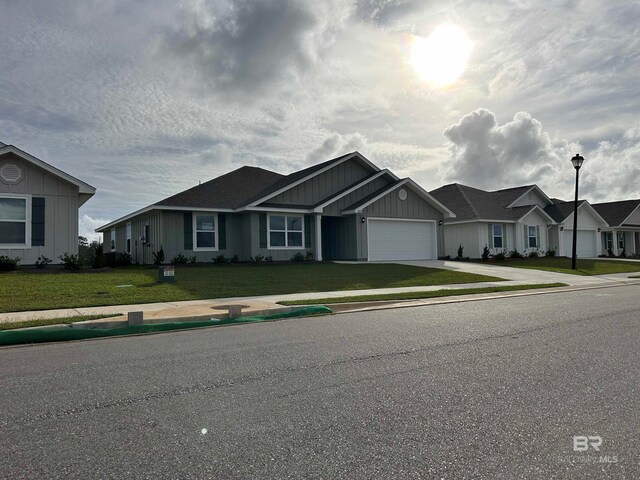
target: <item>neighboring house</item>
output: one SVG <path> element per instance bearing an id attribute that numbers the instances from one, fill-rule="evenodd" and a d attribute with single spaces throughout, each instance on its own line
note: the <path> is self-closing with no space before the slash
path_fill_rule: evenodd
<path id="1" fill-rule="evenodd" d="M 530 185 L 494 191 L 487 191 L 459 184 L 450 184 L 430 192 L 433 196 L 456 214 L 455 219 L 445 219 L 444 244 L 445 254 L 453 257 L 457 255 L 458 246 L 463 245 L 464 255 L 474 258 L 480 257 L 486 245 L 492 254 L 516 251 L 527 254 L 533 251 L 543 254 L 554 249 L 559 256 L 572 256 L 573 203 L 550 199 L 537 185 Z M 580 201 L 578 213 L 577 257 L 596 257 L 601 248 L 599 231 L 608 225 L 587 201 Z"/>
<path id="2" fill-rule="evenodd" d="M 311 252 L 315 259 L 363 261 L 433 259 L 442 254 L 441 245 L 442 229 L 438 226 L 445 218 L 454 217 L 453 213 L 409 178 L 400 179 L 388 170 L 379 168 L 359 153 L 354 152 L 285 176 L 261 168 L 245 166 L 134 212 L 97 229 L 104 234 L 105 251 L 125 251 L 131 254 L 135 263 L 153 263 L 153 252 L 163 248 L 167 262 L 180 253 L 206 263 L 220 255 L 247 260 L 258 255 L 276 260 L 289 260 L 297 253 Z"/>
<path id="3" fill-rule="evenodd" d="M 66 252 L 71 253 L 78 253 L 78 208 L 94 195 L 95 188 L 25 152 L 12 145 L 0 144 L 0 255 L 20 258 L 22 264 L 34 264 L 40 255 L 45 256 L 55 263 L 60 263 L 59 256 Z"/>
<path id="4" fill-rule="evenodd" d="M 608 228 L 602 230 L 601 236 L 602 246 L 601 253 L 605 255 L 609 253 L 609 249 L 615 256 L 619 255 L 624 251 L 626 255 L 640 255 L 640 200 L 628 200 L 595 204 L 593 206 L 598 212 L 608 223 Z"/>
<path id="5" fill-rule="evenodd" d="M 492 255 L 501 252 L 506 253 L 516 250 L 523 254 L 531 251 L 546 252 L 548 248 L 547 227 L 556 223 L 543 208 L 553 202 L 535 185 L 526 186 L 494 191 L 487 191 L 455 183 L 443 186 L 429 193 L 456 214 L 455 218 L 445 220 L 444 231 L 444 245 L 445 255 L 455 257 L 460 245 L 464 248 L 463 255 L 473 258 L 480 258 L 486 245 Z"/>

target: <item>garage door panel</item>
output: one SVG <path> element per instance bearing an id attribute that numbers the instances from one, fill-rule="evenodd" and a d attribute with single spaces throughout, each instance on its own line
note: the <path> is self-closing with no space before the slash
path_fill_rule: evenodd
<path id="1" fill-rule="evenodd" d="M 597 256 L 596 245 L 596 238 L 597 232 L 593 230 L 578 230 L 577 239 L 577 258 L 591 258 Z M 564 251 L 566 256 L 571 257 L 573 253 L 573 230 L 564 230 Z"/>
<path id="2" fill-rule="evenodd" d="M 434 240 L 434 231 L 435 227 L 432 222 L 368 219 L 368 235 L 369 261 L 394 260 L 410 260 L 433 259 L 435 250 Z"/>

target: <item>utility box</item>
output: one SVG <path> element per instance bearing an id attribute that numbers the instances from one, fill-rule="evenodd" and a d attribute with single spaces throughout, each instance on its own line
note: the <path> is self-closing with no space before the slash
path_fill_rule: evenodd
<path id="1" fill-rule="evenodd" d="M 158 283 L 175 283 L 175 268 L 172 266 L 165 267 L 159 267 L 158 272 Z"/>

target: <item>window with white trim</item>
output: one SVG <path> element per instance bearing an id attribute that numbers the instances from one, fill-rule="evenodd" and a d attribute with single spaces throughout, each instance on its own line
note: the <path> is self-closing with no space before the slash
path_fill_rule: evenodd
<path id="1" fill-rule="evenodd" d="M 538 229 L 535 225 L 533 226 L 529 225 L 527 227 L 528 239 L 527 237 L 528 243 L 527 241 L 528 248 L 538 248 L 539 244 L 538 233 Z"/>
<path id="2" fill-rule="evenodd" d="M 213 213 L 194 213 L 193 217 L 194 227 L 194 240 L 193 242 L 194 250 L 203 250 L 214 251 L 218 250 L 217 243 L 217 214 Z"/>
<path id="3" fill-rule="evenodd" d="M 11 196 L 9 197 L 0 197 L 0 244 L 4 247 L 25 247 L 29 246 L 29 239 L 30 227 L 29 223 L 30 197 L 25 197 Z"/>
<path id="4" fill-rule="evenodd" d="M 110 237 L 110 249 L 111 251 L 115 251 L 116 249 L 116 228 L 112 228 L 111 230 Z"/>
<path id="5" fill-rule="evenodd" d="M 283 248 L 304 248 L 304 217 L 301 215 L 270 215 L 268 225 L 268 237 L 269 241 L 268 248 L 272 249 Z"/>
<path id="6" fill-rule="evenodd" d="M 610 232 L 605 232 L 605 248 L 607 251 L 613 249 L 613 232 L 609 231 Z"/>
<path id="7" fill-rule="evenodd" d="M 625 249 L 625 239 L 624 232 L 617 232 L 617 238 L 618 250 L 621 251 Z"/>
<path id="8" fill-rule="evenodd" d="M 131 252 L 131 223 L 127 223 L 126 228 L 126 252 L 130 254 Z"/>
<path id="9" fill-rule="evenodd" d="M 503 225 L 501 224 L 493 224 L 492 226 L 493 242 L 493 248 L 503 248 L 503 237 L 504 239 Z"/>

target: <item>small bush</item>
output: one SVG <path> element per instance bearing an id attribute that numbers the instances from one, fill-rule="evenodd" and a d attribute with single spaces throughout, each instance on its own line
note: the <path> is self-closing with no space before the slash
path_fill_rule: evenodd
<path id="1" fill-rule="evenodd" d="M 189 259 L 189 263 L 194 264 L 197 262 L 197 258 L 194 254 L 194 256 L 190 256 Z"/>
<path id="2" fill-rule="evenodd" d="M 554 249 L 549 249 L 546 253 L 547 256 L 551 257 L 555 257 L 556 255 L 556 250 Z"/>
<path id="3" fill-rule="evenodd" d="M 120 264 L 123 266 L 128 266 L 132 264 L 132 257 L 130 253 L 126 252 L 122 252 L 121 256 L 120 257 Z"/>
<path id="4" fill-rule="evenodd" d="M 220 254 L 215 257 L 213 257 L 213 262 L 217 264 L 221 264 L 229 262 L 229 260 L 224 254 Z"/>
<path id="5" fill-rule="evenodd" d="M 164 251 L 162 246 L 161 246 L 159 251 L 155 252 L 151 251 L 154 258 L 154 265 L 161 265 L 165 260 L 165 256 Z"/>
<path id="6" fill-rule="evenodd" d="M 104 255 L 104 248 L 102 243 L 98 243 L 95 248 L 95 252 L 92 263 L 92 268 L 96 268 L 96 269 L 105 267 L 106 263 Z"/>
<path id="7" fill-rule="evenodd" d="M 505 261 L 506 258 L 504 253 L 502 252 L 498 252 L 494 257 L 495 260 L 500 262 Z"/>
<path id="8" fill-rule="evenodd" d="M 84 264 L 83 259 L 77 254 L 70 254 L 66 251 L 63 255 L 59 256 L 63 263 L 65 270 L 72 271 L 77 271 L 81 269 Z"/>
<path id="9" fill-rule="evenodd" d="M 268 263 L 273 263 L 273 258 L 272 256 L 268 256 L 265 258 L 265 262 Z"/>
<path id="10" fill-rule="evenodd" d="M 509 253 L 509 256 L 512 258 L 523 258 L 523 255 L 515 249 Z"/>
<path id="11" fill-rule="evenodd" d="M 457 256 L 456 258 L 461 260 L 462 258 L 463 260 L 463 255 L 464 247 L 460 244 L 457 251 Z"/>
<path id="12" fill-rule="evenodd" d="M 181 251 L 179 254 L 172 258 L 171 262 L 171 265 L 182 265 L 188 263 L 188 259 Z"/>
<path id="13" fill-rule="evenodd" d="M 260 254 L 257 254 L 249 260 L 257 264 L 261 264 L 264 259 L 264 256 Z"/>
<path id="14" fill-rule="evenodd" d="M 233 254 L 235 255 L 230 259 L 231 263 L 239 263 L 239 258 L 237 254 Z"/>
<path id="15" fill-rule="evenodd" d="M 451 259 L 450 255 L 446 255 L 444 258 L 444 260 L 449 260 Z"/>
<path id="16" fill-rule="evenodd" d="M 293 262 L 303 262 L 305 259 L 305 255 L 300 252 L 296 252 L 291 258 L 290 261 Z"/>
<path id="17" fill-rule="evenodd" d="M 607 250 L 608 256 L 611 257 L 615 257 L 615 256 L 612 249 L 610 248 L 608 249 Z"/>
<path id="18" fill-rule="evenodd" d="M 487 245 L 485 245 L 482 252 L 481 256 L 483 261 L 487 261 L 489 259 L 490 255 L 490 251 Z"/>
<path id="19" fill-rule="evenodd" d="M 539 254 L 537 250 L 532 250 L 534 251 L 529 252 L 528 257 L 531 258 L 538 258 L 539 256 Z"/>
<path id="20" fill-rule="evenodd" d="M 625 258 L 627 257 L 626 250 L 624 247 L 623 249 L 619 256 L 621 257 L 619 258 Z"/>
<path id="21" fill-rule="evenodd" d="M 17 270 L 20 262 L 20 258 L 18 257 L 13 258 L 6 256 L 0 256 L 0 271 L 12 271 Z"/>
<path id="22" fill-rule="evenodd" d="M 312 261 L 314 260 L 314 256 L 312 251 L 309 250 L 306 252 L 305 261 Z"/>
<path id="23" fill-rule="evenodd" d="M 52 263 L 52 259 L 50 259 L 43 255 L 42 255 L 37 258 L 37 259 L 35 263 L 36 268 L 39 269 L 44 269 L 48 264 Z"/>

